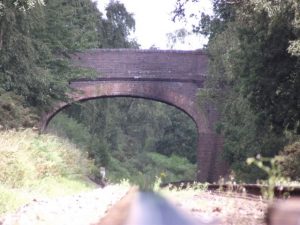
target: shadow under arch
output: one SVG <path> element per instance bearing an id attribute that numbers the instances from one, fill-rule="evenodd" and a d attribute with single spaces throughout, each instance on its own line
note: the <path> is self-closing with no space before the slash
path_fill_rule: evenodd
<path id="1" fill-rule="evenodd" d="M 148 100 L 155 102 L 163 103 L 164 104 L 175 108 L 183 113 L 189 117 L 193 122 L 195 126 L 197 131 L 197 135 L 199 135 L 199 128 L 197 122 L 193 116 L 188 112 L 184 109 L 167 101 L 143 96 L 143 97 L 135 95 L 107 95 L 103 96 L 97 97 L 78 99 L 80 100 L 73 101 L 66 103 L 62 102 L 58 104 L 56 110 L 50 112 L 53 112 L 47 116 L 47 119 L 41 130 L 41 131 L 45 131 L 47 129 L 48 125 L 55 116 L 65 109 L 69 107 L 73 104 L 78 102 L 79 103 L 80 103 L 92 100 L 103 99 L 125 98 L 141 99 Z"/>
<path id="2" fill-rule="evenodd" d="M 70 85 L 75 91 L 69 94 L 70 100 L 69 102 L 60 102 L 55 105 L 52 110 L 43 114 L 40 124 L 40 130 L 43 132 L 52 118 L 63 109 L 76 102 L 81 102 L 95 99 L 104 98 L 124 97 L 141 98 L 161 102 L 174 107 L 185 113 L 193 120 L 196 125 L 198 133 L 212 133 L 211 129 L 209 126 L 208 121 L 204 113 L 200 111 L 194 99 L 184 93 L 180 93 L 180 90 L 176 91 L 172 90 L 174 87 L 169 87 L 163 83 L 158 84 L 148 83 L 143 83 L 142 85 L 139 83 L 119 82 L 116 81 L 112 82 L 101 82 L 95 84 L 90 82 L 74 82 Z"/>

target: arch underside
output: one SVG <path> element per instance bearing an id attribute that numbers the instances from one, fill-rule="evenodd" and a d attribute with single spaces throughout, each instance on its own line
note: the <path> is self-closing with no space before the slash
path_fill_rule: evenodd
<path id="1" fill-rule="evenodd" d="M 68 102 L 61 102 L 56 105 L 51 112 L 49 112 L 42 118 L 41 129 L 45 130 L 50 120 L 59 112 L 64 108 L 75 102 L 84 101 L 100 98 L 111 97 L 129 97 L 142 98 L 162 102 L 173 106 L 186 113 L 195 123 L 199 133 L 210 133 L 208 122 L 203 114 L 199 110 L 195 102 L 197 88 L 195 88 L 194 84 L 184 84 L 176 83 L 178 84 L 171 83 L 171 84 L 160 82 L 159 83 L 153 82 L 131 82 L 115 82 L 117 81 L 109 82 L 89 82 L 82 81 L 69 84 L 74 90 L 69 96 L 71 100 Z"/>

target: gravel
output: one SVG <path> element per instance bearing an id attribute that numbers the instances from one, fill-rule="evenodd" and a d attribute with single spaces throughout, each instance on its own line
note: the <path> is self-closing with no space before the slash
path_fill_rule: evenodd
<path id="1" fill-rule="evenodd" d="M 34 200 L 28 204 L 22 207 L 14 213 L 9 214 L 0 220 L 3 225 L 71 225 L 89 225 L 97 223 L 106 213 L 108 209 L 118 201 L 129 191 L 129 187 L 127 187 L 116 185 L 111 185 L 104 188 L 99 188 L 92 191 L 75 195 L 53 199 Z"/>
<path id="2" fill-rule="evenodd" d="M 265 215 L 268 205 L 267 203 L 259 199 L 244 198 L 233 193 L 215 194 L 208 191 L 188 191 L 183 190 L 179 191 L 166 191 L 162 193 L 170 200 L 179 208 L 183 210 L 191 216 L 195 218 L 203 221 L 207 221 L 207 224 L 230 225 L 264 225 L 265 223 L 264 219 Z"/>

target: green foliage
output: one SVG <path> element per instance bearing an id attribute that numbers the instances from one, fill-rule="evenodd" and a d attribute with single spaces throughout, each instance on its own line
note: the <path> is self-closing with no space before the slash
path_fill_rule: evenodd
<path id="1" fill-rule="evenodd" d="M 276 2 L 269 0 L 232 1 L 214 0 L 213 5 L 214 15 L 190 15 L 199 17 L 199 23 L 194 25 L 194 32 L 209 36 L 209 42 L 207 46 L 207 51 L 210 58 L 209 73 L 206 83 L 206 90 L 199 93 L 199 104 L 204 105 L 207 101 L 216 106 L 220 112 L 221 118 L 216 127 L 217 132 L 224 136 L 224 156 L 239 178 L 245 181 L 253 181 L 264 176 L 263 174 L 251 167 L 250 168 L 244 163 L 247 158 L 260 154 L 271 158 L 278 153 L 293 135 L 299 133 L 300 118 L 299 109 L 300 86 L 298 45 L 299 39 L 299 1 L 295 0 L 286 1 L 282 0 Z M 197 4 L 201 1 L 184 1 L 178 0 L 174 18 L 181 18 L 185 16 L 185 4 Z"/>
<path id="2" fill-rule="evenodd" d="M 8 7 L 14 7 L 19 10 L 23 10 L 24 11 L 29 9 L 33 7 L 37 4 L 44 4 L 44 1 L 42 0 L 9 0 L 11 1 L 2 0 L 2 2 L 0 4 L 0 8 L 1 10 L 5 10 Z M 0 16 L 2 15 L 2 11 L 0 11 Z"/>
<path id="3" fill-rule="evenodd" d="M 169 157 L 167 157 L 157 153 L 148 153 L 147 156 L 150 160 L 152 164 L 156 167 L 157 173 L 157 174 L 161 174 L 162 172 L 164 173 L 164 177 L 163 182 L 168 182 L 174 180 L 181 180 L 175 177 L 177 176 L 182 178 L 181 179 L 193 180 L 195 175 L 195 171 L 196 167 L 190 163 L 189 162 L 186 158 L 180 157 L 174 154 Z M 163 171 L 159 173 L 158 173 L 159 171 Z"/>
<path id="4" fill-rule="evenodd" d="M 63 99 L 65 95 L 67 80 L 63 80 L 68 74 L 59 78 L 52 74 L 48 62 L 52 56 L 51 56 L 49 48 L 46 44 L 34 38 L 34 29 L 39 25 L 37 21 L 42 19 L 41 6 L 32 8 L 25 12 L 16 8 L 12 5 L 8 5 L 1 16 L 0 31 L 0 88 L 2 92 L 10 92 L 13 99 L 17 98 L 22 106 L 27 107 L 31 114 L 37 114 L 40 110 L 44 109 L 52 103 L 56 99 Z M 5 122 L 1 125 L 7 126 Z M 34 110 L 33 107 L 40 107 Z M 52 58 L 52 62 L 56 61 Z"/>
<path id="5" fill-rule="evenodd" d="M 292 144 L 286 146 L 282 152 L 280 152 L 280 156 L 282 157 L 281 168 L 282 174 L 289 177 L 294 180 L 300 180 L 300 142 L 298 141 L 297 141 Z"/>
<path id="6" fill-rule="evenodd" d="M 16 187 L 27 186 L 36 180 L 42 179 L 46 177 L 78 177 L 89 174 L 89 168 L 93 165 L 85 158 L 84 154 L 77 149 L 71 144 L 54 136 L 48 135 L 42 135 L 40 136 L 34 132 L 29 130 L 25 130 L 18 132 L 9 131 L 0 133 L 0 151 L 1 159 L 0 168 L 1 172 L 0 177 L 1 184 L 14 188 Z"/>
<path id="7" fill-rule="evenodd" d="M 81 104 L 76 104 L 65 110 L 74 119 L 85 125 L 93 138 L 89 142 L 94 146 L 93 157 L 97 158 L 98 155 L 102 157 L 100 161 L 102 165 L 106 164 L 109 157 L 105 156 L 107 152 L 122 162 L 126 158 L 130 158 L 141 152 L 148 151 L 154 151 L 169 156 L 173 153 L 183 157 L 188 158 L 190 162 L 195 163 L 196 157 L 197 131 L 194 123 L 187 115 L 172 107 L 152 101 L 147 101 L 131 98 L 115 98 L 113 99 L 104 99 L 85 102 Z M 55 122 L 58 124 L 57 129 L 61 129 L 63 122 Z M 73 128 L 69 133 L 76 132 Z"/>
<path id="8" fill-rule="evenodd" d="M 88 145 L 90 142 L 92 138 L 88 131 L 86 127 L 79 123 L 75 120 L 63 113 L 59 113 L 58 115 L 54 117 L 50 124 L 49 123 L 48 129 L 50 132 L 55 134 L 60 137 L 68 139 L 72 142 L 82 147 Z"/>
<path id="9" fill-rule="evenodd" d="M 169 156 L 175 154 L 179 156 L 186 157 L 191 163 L 196 163 L 196 156 L 197 152 L 194 150 L 197 149 L 197 129 L 193 121 L 187 115 L 178 112 L 178 109 L 172 108 L 170 110 L 166 110 L 166 115 L 168 116 L 168 120 L 170 121 L 163 131 L 159 138 L 159 139 L 156 143 L 156 151 L 164 155 Z"/>
<path id="10" fill-rule="evenodd" d="M 103 20 L 102 15 L 98 10 L 96 4 L 88 0 L 70 0 L 66 5 L 66 2 L 61 0 L 53 0 L 49 1 L 46 1 L 45 14 L 45 26 L 42 34 L 41 32 L 37 34 L 47 42 L 51 47 L 52 51 L 57 53 L 66 52 L 70 50 L 78 50 L 82 49 L 95 48 L 99 47 L 99 43 L 100 41 L 98 32 L 103 32 L 98 28 L 101 28 Z"/>
<path id="11" fill-rule="evenodd" d="M 11 98 L 16 99 L 35 117 L 40 113 L 49 109 L 54 102 L 59 101 L 66 101 L 67 97 L 66 93 L 72 91 L 68 88 L 69 80 L 78 77 L 93 76 L 92 72 L 77 69 L 70 67 L 68 53 L 72 51 L 94 48 L 105 47 L 109 48 L 116 47 L 137 47 L 137 44 L 133 41 L 128 40 L 128 35 L 134 28 L 135 23 L 131 14 L 127 12 L 124 6 L 117 2 L 111 2 L 107 9 L 107 19 L 102 17 L 102 13 L 97 10 L 96 3 L 89 0 L 79 0 L 65 1 L 61 0 L 41 1 L 5 1 L 1 1 L 0 10 L 0 95 L 4 92 L 10 92 Z M 5 127 L 18 127 L 24 124 L 14 123 L 13 119 L 7 118 L 11 120 L 2 120 L 1 125 Z M 31 122 L 26 124 L 26 126 L 32 126 Z"/>
<path id="12" fill-rule="evenodd" d="M 260 169 L 267 174 L 267 180 L 262 180 L 261 179 L 260 184 L 264 185 L 262 187 L 262 196 L 268 199 L 271 200 L 274 198 L 274 187 L 286 184 L 289 180 L 289 178 L 285 178 L 282 174 L 280 167 L 280 162 L 282 161 L 282 157 L 276 156 L 278 157 L 270 158 L 262 157 L 259 155 L 255 158 L 249 158 L 247 159 L 247 163 L 248 165 L 252 165 L 252 164 L 256 166 Z"/>
<path id="13" fill-rule="evenodd" d="M 81 152 L 70 143 L 60 138 L 50 135 L 39 135 L 31 130 L 24 130 L 22 131 L 4 131 L 0 132 L 0 155 L 1 159 L 0 166 L 0 214 L 13 210 L 37 197 L 46 197 L 67 195 L 77 193 L 81 191 L 90 189 L 94 186 L 86 181 L 86 177 L 94 166 L 92 161 L 88 160 L 86 155 Z"/>
<path id="14" fill-rule="evenodd" d="M 20 206 L 26 203 L 26 199 L 28 201 L 24 196 L 19 193 L 15 191 L 13 191 L 9 188 L 6 187 L 2 185 L 0 185 L 0 215 L 4 214 L 10 211 L 15 210 Z"/>
<path id="15" fill-rule="evenodd" d="M 192 180 L 195 178 L 196 166 L 192 164 L 185 158 L 174 155 L 167 157 L 158 153 L 150 152 L 148 153 L 141 153 L 137 156 L 130 159 L 126 159 L 125 161 L 121 162 L 113 158 L 111 163 L 108 167 L 108 178 L 113 181 L 118 181 L 123 178 L 129 179 L 131 183 L 137 184 L 142 188 L 147 189 L 152 188 L 155 183 L 156 176 L 160 176 L 163 182 L 168 182 L 178 180 Z"/>
<path id="16" fill-rule="evenodd" d="M 142 187 L 149 187 L 153 185 L 153 181 L 158 174 L 164 173 L 166 177 L 164 181 L 171 181 L 185 179 L 194 179 L 195 173 L 197 131 L 193 121 L 187 115 L 172 107 L 152 101 L 148 101 L 131 98 L 116 98 L 112 99 L 101 99 L 72 105 L 63 112 L 68 115 L 59 113 L 49 124 L 49 129 L 53 132 L 68 138 L 78 145 L 87 150 L 90 158 L 93 158 L 98 168 L 102 166 L 106 167 L 109 180 L 116 182 L 124 178 L 128 179 L 132 182 L 138 184 Z"/>
<path id="17" fill-rule="evenodd" d="M 70 117 L 63 113 L 59 113 L 51 122 L 48 128 L 48 131 L 60 137 L 66 138 L 76 145 L 82 150 L 87 150 L 89 157 L 95 160 L 96 165 L 103 166 L 107 166 L 110 159 L 107 148 L 107 144 L 105 142 L 102 137 L 97 137 L 89 132 L 88 128 L 83 124 L 78 122 L 74 119 Z"/>
<path id="18" fill-rule="evenodd" d="M 276 4 L 278 8 L 276 12 L 270 11 L 266 9 L 259 10 L 255 10 L 255 4 L 246 5 L 243 11 L 242 18 L 238 26 L 240 46 L 240 50 L 236 57 L 240 58 L 235 66 L 235 73 L 239 75 L 241 82 L 241 91 L 250 103 L 255 112 L 259 113 L 263 120 L 270 121 L 273 130 L 277 133 L 281 133 L 286 129 L 299 133 L 300 129 L 299 125 L 300 117 L 299 111 L 297 105 L 298 105 L 300 81 L 299 70 L 299 58 L 291 55 L 287 50 L 291 41 L 296 39 L 299 32 L 293 25 L 295 18 L 294 10 L 289 2 L 284 1 L 280 1 Z M 251 17 L 251 22 L 247 19 Z"/>
<path id="19" fill-rule="evenodd" d="M 240 96 L 232 100 L 232 103 L 228 102 L 224 111 L 223 117 L 218 128 L 225 137 L 223 157 L 230 163 L 231 167 L 236 173 L 237 179 L 249 182 L 252 182 L 259 178 L 263 178 L 266 176 L 253 168 L 249 168 L 244 162 L 249 157 L 260 154 L 269 157 L 276 155 L 285 142 L 285 138 L 272 132 L 268 126 L 264 124 L 260 117 L 252 111 L 247 101 Z"/>
<path id="20" fill-rule="evenodd" d="M 125 6 L 121 3 L 117 1 L 111 1 L 107 7 L 106 12 L 107 20 L 103 21 L 103 27 L 104 29 L 102 33 L 104 42 L 100 47 L 107 48 L 137 48 L 140 46 L 133 40 L 129 40 L 129 36 L 131 32 L 135 30 L 135 21 L 132 14 L 127 12 Z"/>
<path id="21" fill-rule="evenodd" d="M 33 127 L 36 123 L 38 119 L 38 117 L 32 112 L 33 110 L 23 105 L 24 104 L 24 100 L 22 97 L 15 94 L 11 92 L 7 92 L 1 93 L 0 91 L 0 127 L 2 124 L 2 128 L 7 129 L 17 127 L 29 127 L 29 126 Z"/>

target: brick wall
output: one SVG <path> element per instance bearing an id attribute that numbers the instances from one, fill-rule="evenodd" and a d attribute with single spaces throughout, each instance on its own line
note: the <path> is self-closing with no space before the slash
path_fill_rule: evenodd
<path id="1" fill-rule="evenodd" d="M 71 57 L 74 64 L 76 65 L 95 69 L 101 77 L 144 77 L 167 78 L 165 77 L 174 78 L 199 78 L 207 74 L 207 56 L 201 51 L 177 51 L 145 50 L 123 49 L 96 49 L 87 51 L 75 53 Z"/>

